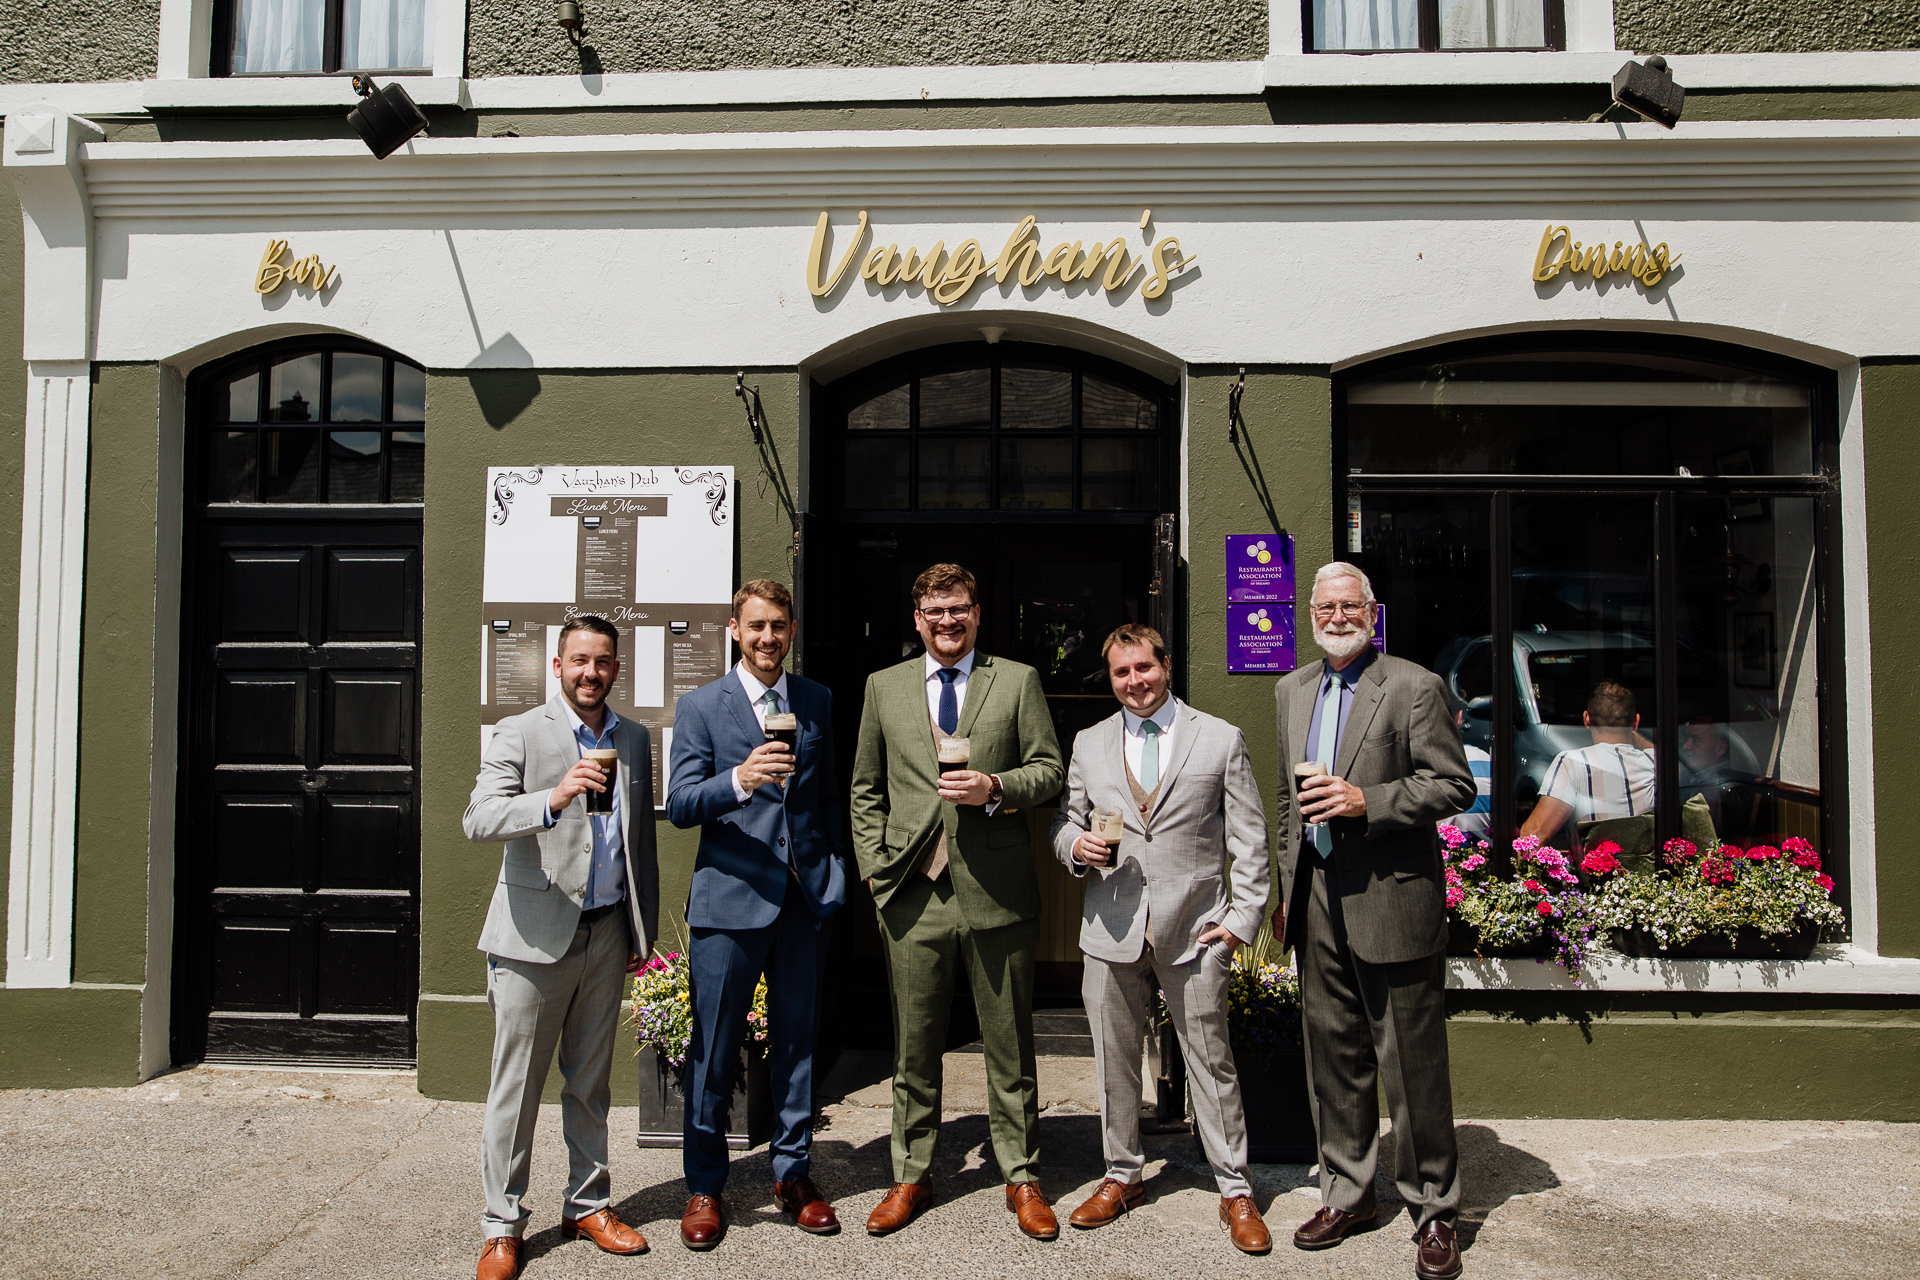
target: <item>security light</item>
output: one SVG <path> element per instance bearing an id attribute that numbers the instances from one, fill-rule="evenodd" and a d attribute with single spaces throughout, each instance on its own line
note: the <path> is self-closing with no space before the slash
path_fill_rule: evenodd
<path id="1" fill-rule="evenodd" d="M 1685 90 L 1675 83 L 1663 56 L 1653 55 L 1643 65 L 1629 60 L 1615 75 L 1612 82 L 1613 102 L 1671 130 L 1680 119 L 1684 108 Z"/>
<path id="2" fill-rule="evenodd" d="M 384 159 L 417 134 L 427 130 L 428 120 L 400 84 L 391 82 L 383 88 L 377 87 L 370 75 L 356 74 L 351 82 L 363 100 L 348 113 L 347 119 L 377 159 Z"/>

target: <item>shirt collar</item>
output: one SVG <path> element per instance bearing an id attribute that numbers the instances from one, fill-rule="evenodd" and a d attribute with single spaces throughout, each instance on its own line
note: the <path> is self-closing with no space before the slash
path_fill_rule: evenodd
<path id="1" fill-rule="evenodd" d="M 1370 664 L 1376 652 L 1370 643 L 1366 650 L 1343 670 L 1335 671 L 1330 664 L 1322 664 L 1326 676 L 1345 685 L 1349 690 L 1355 686 L 1360 676 Z"/>
<path id="2" fill-rule="evenodd" d="M 576 736 L 582 731 L 592 732 L 563 695 L 560 701 Z M 616 730 L 621 720 L 609 705 L 605 710 L 605 718 L 601 734 L 594 740 L 598 741 L 606 739 Z"/>
<path id="3" fill-rule="evenodd" d="M 746 669 L 743 662 L 737 662 L 735 668 L 736 675 L 751 704 L 758 704 L 763 698 L 770 687 L 777 695 L 783 709 L 791 710 L 788 691 L 787 674 L 783 669 L 773 686 L 767 686 L 755 675 Z"/>
<path id="4" fill-rule="evenodd" d="M 969 678 L 978 650 L 970 650 L 967 654 L 952 666 L 959 671 L 963 678 Z M 942 669 L 942 665 L 929 653 L 924 656 L 925 670 L 925 680 L 930 681 L 934 680 L 938 671 Z"/>
<path id="5" fill-rule="evenodd" d="M 1178 698 L 1170 696 L 1151 717 L 1140 717 L 1127 708 L 1122 708 L 1123 722 L 1126 732 L 1138 736 L 1146 720 L 1150 719 L 1158 726 L 1163 734 L 1172 728 L 1177 712 Z"/>

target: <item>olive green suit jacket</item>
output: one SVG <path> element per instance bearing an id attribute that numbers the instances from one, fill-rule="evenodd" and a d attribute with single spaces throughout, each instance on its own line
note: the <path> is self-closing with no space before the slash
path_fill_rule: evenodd
<path id="1" fill-rule="evenodd" d="M 928 709 L 924 658 L 920 655 L 868 677 L 851 785 L 851 835 L 860 873 L 872 881 L 875 901 L 883 908 L 943 830 L 956 897 L 969 928 L 985 930 L 1039 917 L 1041 904 L 1025 810 L 1055 797 L 1063 784 L 1063 760 L 1037 671 L 1027 665 L 977 652 L 954 736 L 971 739 L 970 768 L 1000 777 L 1005 798 L 990 817 L 983 806 L 947 804 L 937 794 L 938 767 Z"/>

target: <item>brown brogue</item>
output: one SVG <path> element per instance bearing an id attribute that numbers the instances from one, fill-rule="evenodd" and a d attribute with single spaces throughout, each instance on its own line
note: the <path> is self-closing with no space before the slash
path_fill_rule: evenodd
<path id="1" fill-rule="evenodd" d="M 605 1252 L 622 1255 L 640 1254 L 648 1250 L 648 1242 L 641 1234 L 620 1220 L 608 1209 L 604 1208 L 579 1220 L 561 1218 L 562 1238 L 569 1240 L 585 1237 Z"/>
<path id="2" fill-rule="evenodd" d="M 790 1215 L 802 1230 L 815 1234 L 836 1234 L 840 1229 L 840 1224 L 832 1207 L 805 1174 L 783 1181 L 776 1180 L 774 1186 L 774 1200 L 781 1210 Z"/>
<path id="3" fill-rule="evenodd" d="M 1370 1225 L 1375 1221 L 1376 1211 L 1372 1206 L 1365 1213 L 1351 1212 L 1323 1207 L 1295 1231 L 1293 1241 L 1296 1248 L 1312 1251 L 1333 1247 L 1354 1232 Z"/>
<path id="4" fill-rule="evenodd" d="M 1052 1240 L 1058 1237 L 1058 1221 L 1037 1181 L 1006 1184 L 1006 1203 L 1008 1210 L 1014 1213 L 1020 1230 L 1029 1237 L 1040 1240 Z"/>
<path id="5" fill-rule="evenodd" d="M 1251 1254 L 1267 1254 L 1272 1248 L 1270 1233 L 1250 1195 L 1221 1198 L 1220 1215 L 1221 1224 L 1229 1233 L 1232 1244 L 1241 1252 Z"/>
<path id="6" fill-rule="evenodd" d="M 889 1234 L 903 1227 L 931 1206 L 934 1199 L 930 1179 L 922 1183 L 894 1183 L 887 1194 L 869 1215 L 866 1228 L 870 1235 L 879 1236 Z"/>
<path id="7" fill-rule="evenodd" d="M 702 1251 L 711 1249 L 717 1245 L 725 1234 L 726 1226 L 722 1203 L 719 1197 L 703 1195 L 690 1196 L 683 1211 L 680 1227 L 682 1242 L 689 1250 Z"/>
<path id="8" fill-rule="evenodd" d="M 1145 1193 L 1143 1184 L 1127 1184 L 1111 1178 L 1103 1180 L 1091 1196 L 1070 1215 L 1069 1224 L 1077 1229 L 1090 1229 L 1105 1225 L 1144 1201 Z"/>
<path id="9" fill-rule="evenodd" d="M 1436 1220 L 1430 1222 L 1413 1237 L 1417 1245 L 1415 1272 L 1419 1280 L 1452 1280 L 1463 1273 L 1456 1230 L 1447 1223 Z"/>
<path id="10" fill-rule="evenodd" d="M 515 1280 L 522 1267 L 522 1240 L 512 1236 L 496 1236 L 487 1238 L 477 1266 L 477 1280 Z"/>

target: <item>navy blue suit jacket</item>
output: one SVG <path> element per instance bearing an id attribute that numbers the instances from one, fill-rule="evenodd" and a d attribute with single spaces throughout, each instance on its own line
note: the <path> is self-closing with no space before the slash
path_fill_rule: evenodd
<path id="1" fill-rule="evenodd" d="M 677 828 L 701 827 L 701 836 L 685 919 L 690 927 L 742 929 L 772 926 L 796 879 L 811 911 L 824 918 L 845 902 L 847 849 L 844 804 L 835 766 L 830 693 L 824 685 L 788 673 L 789 709 L 799 721 L 796 768 L 785 789 L 770 783 L 751 794 L 744 806 L 735 797 L 731 770 L 766 740 L 735 670 L 679 699 L 674 725 L 667 802 L 668 818 Z"/>

